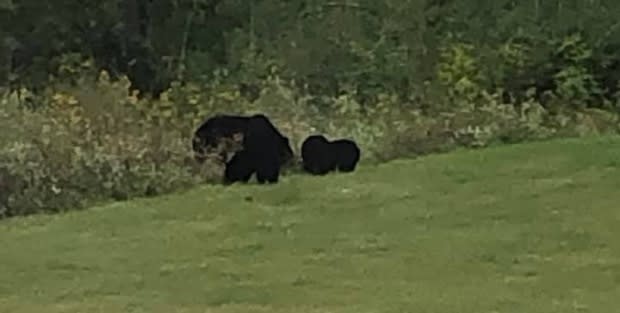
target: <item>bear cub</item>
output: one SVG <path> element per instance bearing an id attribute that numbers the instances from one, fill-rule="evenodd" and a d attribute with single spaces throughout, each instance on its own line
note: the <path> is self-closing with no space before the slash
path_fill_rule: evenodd
<path id="1" fill-rule="evenodd" d="M 330 141 L 322 135 L 311 135 L 304 140 L 301 149 L 302 165 L 304 170 L 309 173 L 315 175 L 323 175 L 333 171 L 347 172 L 351 172 L 355 170 L 356 166 L 359 161 L 361 152 L 358 146 L 353 140 L 345 139 L 341 139 Z"/>

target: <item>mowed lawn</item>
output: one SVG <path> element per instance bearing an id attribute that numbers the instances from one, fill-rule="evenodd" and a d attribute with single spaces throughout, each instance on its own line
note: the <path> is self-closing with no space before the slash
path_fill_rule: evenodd
<path id="1" fill-rule="evenodd" d="M 0 312 L 244 312 L 342 312 L 517 313 L 620 312 L 620 139 L 612 138 L 563 140 L 459 152 L 410 160 L 399 160 L 376 166 L 363 165 L 354 173 L 314 177 L 303 175 L 285 176 L 280 184 L 272 186 L 204 186 L 181 194 L 114 204 L 56 216 L 39 216 L 0 221 Z"/>

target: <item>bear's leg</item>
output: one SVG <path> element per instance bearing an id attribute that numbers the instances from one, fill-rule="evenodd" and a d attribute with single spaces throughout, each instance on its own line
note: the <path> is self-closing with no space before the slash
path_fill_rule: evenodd
<path id="1" fill-rule="evenodd" d="M 273 184 L 277 183 L 279 181 L 280 167 L 278 158 L 265 158 L 258 164 L 256 172 L 257 182 L 260 184 L 270 183 Z"/>
<path id="2" fill-rule="evenodd" d="M 238 165 L 233 165 L 231 166 L 227 166 L 224 177 L 224 184 L 228 185 L 231 184 L 238 182 L 247 183 L 250 179 L 253 173 L 252 171 L 245 171 L 241 172 L 235 169 Z"/>
<path id="3" fill-rule="evenodd" d="M 356 168 L 356 164 L 354 163 L 351 163 L 347 164 L 343 164 L 339 165 L 338 170 L 341 172 L 353 172 L 355 169 Z"/>
<path id="4" fill-rule="evenodd" d="M 325 175 L 329 172 L 333 170 L 333 166 L 329 165 L 329 163 L 322 160 L 317 160 L 309 164 L 304 164 L 304 170 L 314 175 Z M 319 162 L 322 161 L 324 162 Z"/>
<path id="5" fill-rule="evenodd" d="M 249 181 L 252 175 L 255 171 L 255 169 L 252 158 L 250 156 L 247 152 L 242 150 L 237 152 L 231 159 L 230 161 L 226 163 L 224 182 L 227 184 L 231 184 L 238 181 L 246 183 Z"/>

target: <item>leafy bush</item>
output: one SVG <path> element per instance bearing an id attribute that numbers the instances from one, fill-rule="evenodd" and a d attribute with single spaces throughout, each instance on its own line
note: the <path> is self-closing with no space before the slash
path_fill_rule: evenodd
<path id="1" fill-rule="evenodd" d="M 187 140 L 172 127 L 162 128 L 161 120 L 143 119 L 144 112 L 127 94 L 127 81 L 109 82 L 104 74 L 93 86 L 82 80 L 80 88 L 58 86 L 55 90 L 50 88 L 48 96 L 42 98 L 48 103 L 35 111 L 20 110 L 9 94 L 2 103 L 2 124 L 5 129 L 19 130 L 0 150 L 0 166 L 5 186 L 2 191 L 11 194 L 3 197 L 2 214 L 9 216 L 39 212 L 54 212 L 83 207 L 89 201 L 127 198 L 152 195 L 170 191 L 197 183 L 200 177 L 190 165 L 191 156 L 187 152 Z"/>

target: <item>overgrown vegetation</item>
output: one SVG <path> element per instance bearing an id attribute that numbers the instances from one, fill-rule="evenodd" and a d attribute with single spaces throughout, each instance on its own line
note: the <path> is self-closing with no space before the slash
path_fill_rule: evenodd
<path id="1" fill-rule="evenodd" d="M 331 2 L 322 1 L 144 0 L 109 0 L 83 5 L 71 0 L 56 4 L 52 11 L 44 1 L 26 0 L 18 2 L 0 0 L 0 85 L 4 86 L 0 98 L 0 217 L 81 208 L 93 201 L 153 195 L 217 179 L 221 168 L 216 165 L 197 167 L 191 159 L 189 135 L 199 122 L 217 112 L 248 114 L 259 111 L 269 115 L 297 149 L 305 136 L 320 131 L 331 137 L 351 137 L 360 142 L 366 163 L 448 150 L 458 147 L 484 147 L 493 144 L 619 131 L 620 5 L 617 1 L 496 1 L 485 3 L 434 0 Z"/>

